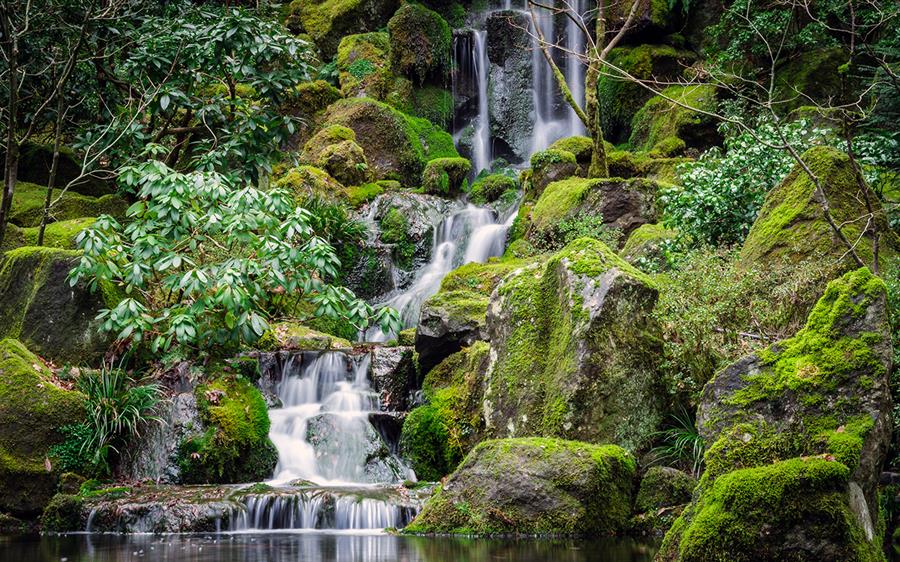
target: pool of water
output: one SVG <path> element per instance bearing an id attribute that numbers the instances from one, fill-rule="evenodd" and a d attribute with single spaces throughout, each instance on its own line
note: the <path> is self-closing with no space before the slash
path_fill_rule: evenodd
<path id="1" fill-rule="evenodd" d="M 518 562 L 650 562 L 656 549 L 654 545 L 626 539 L 578 540 L 524 539 L 514 540 L 414 537 L 328 533 L 291 533 L 275 532 L 215 535 L 76 535 L 33 537 L 0 537 L 0 562 L 129 562 L 133 561 L 190 562 Z"/>

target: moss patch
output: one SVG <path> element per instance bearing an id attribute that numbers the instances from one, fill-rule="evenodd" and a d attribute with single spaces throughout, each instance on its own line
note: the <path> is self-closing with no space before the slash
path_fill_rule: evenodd
<path id="1" fill-rule="evenodd" d="M 450 196 L 460 193 L 467 175 L 471 169 L 471 164 L 468 159 L 456 157 L 457 158 L 440 158 L 429 161 L 426 166 L 422 176 L 422 188 L 427 193 L 444 196 Z"/>
<path id="2" fill-rule="evenodd" d="M 68 220 L 85 217 L 96 217 L 104 214 L 108 214 L 118 218 L 123 218 L 128 205 L 126 201 L 117 195 L 106 195 L 96 198 L 69 191 L 65 193 L 51 211 L 51 222 Z M 43 208 L 47 191 L 46 187 L 24 182 L 18 182 L 15 189 L 9 218 L 11 223 L 21 227 L 34 227 L 39 226 L 43 213 Z M 58 190 L 53 191 L 58 194 Z"/>
<path id="3" fill-rule="evenodd" d="M 687 106 L 707 111 L 714 111 L 716 107 L 716 91 L 713 85 L 694 85 L 692 86 L 670 86 L 662 91 L 662 95 L 651 98 L 635 115 L 632 121 L 632 130 L 629 143 L 633 148 L 646 151 L 654 151 L 664 157 L 679 156 L 686 146 L 702 150 L 717 143 L 720 139 L 717 129 L 717 122 L 711 117 L 690 110 L 668 100 L 675 100 Z"/>
<path id="4" fill-rule="evenodd" d="M 419 4 L 409 4 L 402 5 L 388 23 L 391 45 L 390 49 L 392 66 L 399 72 L 417 80 L 420 85 L 430 78 L 440 84 L 445 84 L 450 65 L 451 47 L 452 39 L 450 27 L 441 15 Z"/>

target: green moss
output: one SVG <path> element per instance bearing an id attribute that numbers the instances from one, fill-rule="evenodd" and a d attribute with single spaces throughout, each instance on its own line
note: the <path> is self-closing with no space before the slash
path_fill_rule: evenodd
<path id="1" fill-rule="evenodd" d="M 375 30 L 385 25 L 397 6 L 397 2 L 388 0 L 377 1 L 367 0 L 293 0 L 288 7 L 288 23 L 295 28 L 294 22 L 298 22 L 300 26 L 313 40 L 327 58 L 333 57 L 342 37 L 356 33 Z"/>
<path id="2" fill-rule="evenodd" d="M 468 159 L 457 157 L 452 158 L 440 158 L 428 161 L 422 176 L 422 187 L 426 193 L 444 196 L 450 196 L 461 191 L 465 180 L 471 169 L 471 164 Z"/>
<path id="3" fill-rule="evenodd" d="M 697 484 L 697 480 L 688 474 L 674 469 L 655 466 L 648 469 L 641 482 L 635 504 L 635 512 L 642 513 L 657 510 L 661 508 L 686 504 L 691 501 L 692 493 Z"/>
<path id="4" fill-rule="evenodd" d="M 271 325 L 271 329 L 256 342 L 257 349 L 268 351 L 283 350 L 313 350 L 348 349 L 352 347 L 350 340 L 356 338 L 358 330 L 347 322 L 326 317 L 316 317 L 311 314 L 304 321 L 306 325 L 291 321 L 279 322 Z"/>
<path id="5" fill-rule="evenodd" d="M 761 467 L 736 470 L 719 478 L 704 494 L 693 512 L 689 522 L 684 521 L 669 534 L 680 534 L 681 540 L 678 550 L 678 561 L 712 561 L 729 560 L 737 562 L 757 560 L 762 552 L 789 552 L 792 534 L 802 529 L 803 536 L 824 538 L 838 547 L 839 551 L 831 551 L 829 555 L 842 560 L 882 560 L 883 556 L 873 544 L 866 540 L 847 504 L 845 492 L 851 474 L 845 465 L 820 458 L 796 458 Z M 662 551 L 666 552 L 671 546 L 664 543 Z"/>
<path id="6" fill-rule="evenodd" d="M 52 499 L 45 509 L 41 518 L 41 524 L 43 532 L 66 532 L 81 531 L 83 527 L 81 518 L 83 501 L 79 496 L 62 494 L 56 494 Z"/>
<path id="7" fill-rule="evenodd" d="M 367 183 L 360 186 L 351 187 L 347 189 L 347 194 L 348 202 L 352 207 L 357 208 L 366 203 L 370 202 L 380 195 L 384 192 L 384 188 L 380 185 L 376 183 Z"/>
<path id="8" fill-rule="evenodd" d="M 712 118 L 690 110 L 668 100 L 675 100 L 686 106 L 712 112 L 716 107 L 716 88 L 711 85 L 693 85 L 691 86 L 670 86 L 662 91 L 662 95 L 651 98 L 635 115 L 632 121 L 632 130 L 629 142 L 633 148 L 646 151 L 653 151 L 663 157 L 678 156 L 683 152 L 686 140 L 690 139 L 692 146 L 709 142 L 709 138 L 695 139 L 696 136 L 714 136 L 716 124 Z"/>
<path id="9" fill-rule="evenodd" d="M 533 170 L 540 169 L 553 164 L 568 163 L 574 164 L 577 163 L 576 156 L 571 151 L 550 148 L 546 150 L 538 152 L 532 155 L 530 161 L 530 165 Z"/>
<path id="10" fill-rule="evenodd" d="M 401 437 L 401 447 L 420 479 L 436 481 L 453 470 L 478 440 L 483 424 L 480 413 L 481 386 L 481 375 L 491 350 L 486 342 L 477 342 L 471 346 L 447 358 L 427 374 L 422 386 L 428 403 L 412 410 L 404 422 Z"/>
<path id="11" fill-rule="evenodd" d="M 449 25 L 439 14 L 419 4 L 404 4 L 394 15 L 388 23 L 391 45 L 391 61 L 394 69 L 416 79 L 421 84 L 431 77 L 441 83 L 445 82 L 445 75 L 449 72 L 452 37 Z"/>
<path id="12" fill-rule="evenodd" d="M 404 533 L 441 533 L 491 535 L 502 534 L 554 534 L 611 533 L 623 527 L 631 510 L 631 489 L 635 466 L 634 458 L 617 446 L 604 446 L 565 440 L 533 437 L 485 441 L 477 445 L 443 487 L 438 489 L 415 520 L 405 529 Z M 536 493 L 543 501 L 527 503 Z"/>
<path id="13" fill-rule="evenodd" d="M 590 163 L 593 150 L 593 142 L 589 137 L 581 136 L 574 136 L 560 139 L 550 145 L 549 150 L 559 150 L 572 153 L 575 157 L 577 162 L 584 167 Z"/>
<path id="14" fill-rule="evenodd" d="M 395 263 L 402 269 L 411 269 L 415 251 L 415 245 L 414 241 L 409 233 L 409 223 L 406 217 L 396 208 L 391 208 L 380 221 L 381 240 L 385 243 L 393 245 L 392 254 Z"/>
<path id="15" fill-rule="evenodd" d="M 645 270 L 660 271 L 667 265 L 666 250 L 667 246 L 675 243 L 678 235 L 677 231 L 666 228 L 660 224 L 643 224 L 632 232 L 619 254 L 623 259 Z"/>
<path id="16" fill-rule="evenodd" d="M 469 193 L 469 198 L 473 203 L 482 205 L 497 200 L 507 192 L 516 192 L 518 189 L 518 182 L 513 178 L 503 174 L 493 174 L 478 179 L 472 186 Z"/>
<path id="17" fill-rule="evenodd" d="M 411 95 L 408 100 L 394 105 L 403 111 L 413 116 L 426 119 L 437 127 L 443 129 L 448 129 L 452 122 L 454 107 L 453 97 L 450 91 L 442 87 L 425 85 L 421 87 L 416 87 L 412 89 Z"/>
<path id="18" fill-rule="evenodd" d="M 247 379 L 239 375 L 223 374 L 208 382 L 197 386 L 194 392 L 200 416 L 205 428 L 204 434 L 185 439 L 180 445 L 178 450 L 182 481 L 186 483 L 227 483 L 259 481 L 270 477 L 277 461 L 277 451 L 268 436 L 270 423 L 265 401 L 257 388 Z"/>
<path id="19" fill-rule="evenodd" d="M 600 184 L 603 180 L 589 180 L 581 178 L 571 178 L 571 179 L 554 182 L 547 186 L 534 206 L 531 213 L 531 219 L 533 227 L 540 230 L 557 224 L 572 213 L 584 199 L 585 195 L 595 186 Z"/>
<path id="20" fill-rule="evenodd" d="M 607 161 L 611 177 L 634 178 L 639 177 L 679 185 L 680 181 L 677 168 L 681 164 L 692 161 L 692 159 L 679 157 L 673 158 L 661 157 L 659 152 L 646 153 L 642 152 L 632 152 L 621 150 L 614 150 L 607 153 Z"/>
<path id="21" fill-rule="evenodd" d="M 49 223 L 46 227 L 44 235 L 43 245 L 49 247 L 68 249 L 75 249 L 75 238 L 84 230 L 92 225 L 97 219 L 93 217 L 85 217 Z M 36 246 L 40 227 L 31 227 L 22 229 L 25 245 Z"/>
<path id="22" fill-rule="evenodd" d="M 295 87 L 294 95 L 287 101 L 287 109 L 293 114 L 310 118 L 314 116 L 341 98 L 341 92 L 324 80 L 316 80 L 318 81 L 304 82 Z"/>
<path id="23" fill-rule="evenodd" d="M 296 201 L 301 204 L 313 197 L 322 198 L 333 201 L 346 199 L 346 192 L 345 187 L 323 170 L 314 166 L 304 165 L 289 170 L 273 182 L 273 187 L 287 190 L 293 194 Z"/>
<path id="24" fill-rule="evenodd" d="M 611 73 L 603 73 L 598 81 L 598 98 L 601 104 L 602 116 L 602 128 L 607 139 L 615 143 L 624 142 L 629 138 L 632 119 L 651 96 L 645 88 L 629 79 L 618 78 Z M 608 58 L 609 63 L 629 73 L 632 77 L 642 80 L 662 80 L 676 78 L 695 57 L 692 53 L 666 45 L 643 44 L 635 46 L 624 46 L 615 48 L 610 51 Z"/>
<path id="25" fill-rule="evenodd" d="M 821 103 L 832 99 L 843 90 L 840 67 L 848 63 L 851 58 L 849 53 L 842 47 L 803 50 L 790 57 L 782 57 L 785 62 L 776 68 L 774 97 L 778 100 L 775 105 L 778 111 L 786 114 L 801 107 L 810 105 L 810 101 Z"/>
<path id="26" fill-rule="evenodd" d="M 396 105 L 396 102 L 409 99 L 413 85 L 407 80 L 394 74 L 391 68 L 389 35 L 385 32 L 373 32 L 346 36 L 340 42 L 336 59 L 342 93 L 346 97 L 365 95 Z"/>
<path id="27" fill-rule="evenodd" d="M 355 141 L 356 136 L 352 129 L 339 125 L 329 125 L 319 130 L 304 146 L 301 155 L 302 160 L 314 166 L 322 151 L 328 146 L 345 141 Z"/>
<path id="28" fill-rule="evenodd" d="M 120 197 L 116 195 L 105 195 L 98 198 L 82 195 L 78 193 L 66 191 L 51 211 L 51 222 L 61 221 L 85 217 L 95 217 L 106 213 L 118 218 L 124 217 L 128 204 Z M 32 227 L 39 226 L 43 213 L 43 208 L 47 191 L 46 187 L 23 182 L 18 182 L 15 189 L 9 219 L 11 223 L 21 227 Z M 61 192 L 54 190 L 57 195 Z"/>

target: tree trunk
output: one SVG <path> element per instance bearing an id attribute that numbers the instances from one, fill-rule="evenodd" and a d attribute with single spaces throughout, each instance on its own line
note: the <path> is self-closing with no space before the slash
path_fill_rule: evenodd
<path id="1" fill-rule="evenodd" d="M 0 202 L 0 248 L 3 243 L 17 177 L 17 173 L 19 157 L 19 144 L 16 137 L 18 106 L 18 91 L 17 76 L 19 72 L 18 67 L 18 37 L 11 20 L 11 13 L 3 13 L 4 23 L 4 30 L 9 38 L 8 69 L 9 91 L 7 107 L 7 121 L 6 154 L 4 169 L 4 186 L 2 198 Z"/>
<path id="2" fill-rule="evenodd" d="M 57 93 L 58 97 L 57 102 L 57 117 L 55 129 L 54 148 L 51 167 L 41 221 L 38 233 L 37 246 L 42 246 L 46 227 L 49 221 L 53 190 L 58 172 L 58 167 L 60 155 L 62 131 L 64 108 L 64 97 L 60 88 Z"/>

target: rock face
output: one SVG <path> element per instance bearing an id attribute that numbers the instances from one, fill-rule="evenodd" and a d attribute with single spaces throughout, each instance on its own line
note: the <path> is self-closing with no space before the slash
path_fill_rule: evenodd
<path id="1" fill-rule="evenodd" d="M 295 30 L 307 32 L 316 43 L 326 60 L 330 60 L 336 53 L 341 38 L 347 35 L 369 31 L 375 31 L 385 26 L 390 18 L 399 6 L 399 0 L 294 0 L 289 7 L 288 27 Z"/>
<path id="2" fill-rule="evenodd" d="M 375 390 L 379 392 L 382 409 L 393 412 L 403 412 L 409 408 L 411 401 L 410 397 L 418 382 L 413 348 L 409 346 L 386 347 L 376 346 L 371 349 L 371 359 L 370 376 Z"/>
<path id="3" fill-rule="evenodd" d="M 0 343 L 0 511 L 20 516 L 32 516 L 40 513 L 56 491 L 57 475 L 46 459 L 50 447 L 64 440 L 58 428 L 81 422 L 84 414 L 84 395 L 58 387 L 46 366 L 19 341 L 12 339 L 2 339 Z"/>
<path id="4" fill-rule="evenodd" d="M 442 198 L 432 195 L 403 192 L 391 192 L 378 196 L 369 206 L 369 216 L 374 222 L 382 224 L 385 218 L 390 214 L 395 214 L 405 220 L 404 235 L 413 246 L 412 259 L 413 264 L 422 263 L 429 259 L 434 237 L 434 229 L 451 209 L 454 203 Z"/>
<path id="5" fill-rule="evenodd" d="M 99 332 L 96 317 L 100 310 L 115 305 L 114 291 L 91 292 L 81 283 L 71 286 L 67 278 L 70 270 L 76 265 L 80 254 L 76 251 L 41 247 L 23 247 L 6 253 L 0 260 L 0 337 L 16 337 L 40 355 L 58 363 L 80 364 L 92 361 L 102 355 L 108 342 L 107 337 Z"/>
<path id="6" fill-rule="evenodd" d="M 547 534 L 611 533 L 623 528 L 630 513 L 635 462 L 627 452 L 614 445 L 601 446 L 555 439 L 522 438 L 486 441 L 479 444 L 429 501 L 419 515 L 404 531 L 412 533 L 429 532 L 475 534 Z"/>
<path id="7" fill-rule="evenodd" d="M 832 282 L 809 316 L 806 326 L 794 337 L 742 359 L 721 371 L 703 390 L 698 417 L 699 428 L 707 444 L 706 467 L 695 499 L 666 537 L 658 559 L 683 561 L 723 559 L 881 560 L 881 537 L 877 536 L 877 484 L 890 441 L 891 400 L 888 377 L 893 364 L 884 283 L 863 267 Z"/>
<path id="8" fill-rule="evenodd" d="M 569 151 L 552 148 L 533 154 L 530 161 L 532 172 L 529 194 L 536 198 L 541 196 L 549 184 L 576 176 L 583 176 L 584 172 L 579 166 L 575 155 Z"/>
<path id="9" fill-rule="evenodd" d="M 426 162 L 435 158 L 458 157 L 452 138 L 449 134 L 435 127 L 426 120 L 409 116 L 386 104 L 367 98 L 355 98 L 338 101 L 327 109 L 323 118 L 324 123 L 341 125 L 353 130 L 356 137 L 356 142 L 363 150 L 370 166 L 377 179 L 397 180 L 409 187 L 418 186 Z"/>
<path id="10" fill-rule="evenodd" d="M 318 467 L 324 477 L 338 479 L 343 475 L 354 474 L 354 480 L 373 483 L 400 482 L 406 477 L 407 471 L 396 458 L 392 456 L 388 445 L 367 418 L 343 416 L 339 413 L 323 413 L 308 419 L 306 440 L 315 450 Z"/>
<path id="11" fill-rule="evenodd" d="M 506 277 L 494 291 L 487 314 L 488 333 L 495 360 L 485 379 L 484 414 L 488 436 L 542 435 L 617 444 L 634 451 L 647 446 L 662 417 L 664 408 L 659 373 L 660 350 L 659 329 L 650 315 L 658 296 L 653 280 L 622 260 L 598 240 L 584 238 L 574 241 L 544 263 L 526 266 Z"/>
<path id="12" fill-rule="evenodd" d="M 562 221 L 593 216 L 602 218 L 603 225 L 619 230 L 626 237 L 643 224 L 656 222 L 658 218 L 657 195 L 661 186 L 656 182 L 639 178 L 623 180 L 617 178 L 605 179 L 589 179 L 574 178 L 549 184 L 532 209 L 532 230 L 529 234 L 529 239 L 552 238 Z"/>
<path id="13" fill-rule="evenodd" d="M 491 12 L 487 20 L 487 32 L 488 58 L 490 62 L 489 87 L 490 126 L 492 139 L 502 141 L 495 146 L 495 150 L 506 145 L 509 153 L 500 155 L 517 160 L 525 160 L 531 150 L 530 142 L 533 132 L 532 70 L 531 53 L 531 39 L 528 34 L 531 19 L 526 13 L 512 10 Z"/>

